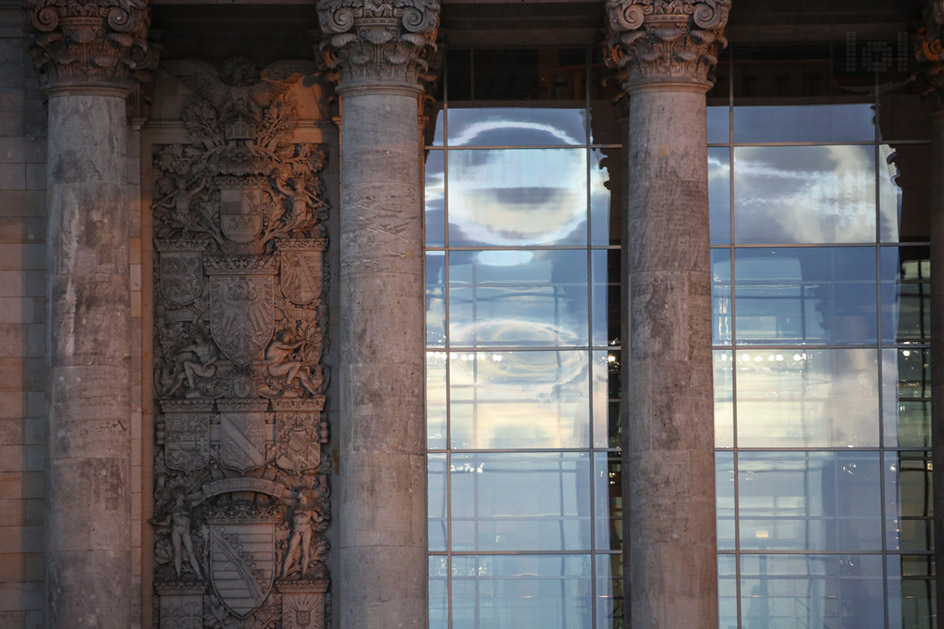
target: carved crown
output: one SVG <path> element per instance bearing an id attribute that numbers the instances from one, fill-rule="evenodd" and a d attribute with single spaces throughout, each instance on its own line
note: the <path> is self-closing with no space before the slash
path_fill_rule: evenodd
<path id="1" fill-rule="evenodd" d="M 25 0 L 26 27 L 34 36 L 30 52 L 46 88 L 58 88 L 71 86 L 128 87 L 134 71 L 140 63 L 148 59 L 148 44 L 147 37 L 149 22 L 147 3 L 143 0 Z"/>
<path id="2" fill-rule="evenodd" d="M 609 67 L 614 70 L 623 87 L 628 91 L 642 85 L 664 83 L 687 83 L 708 88 L 712 85 L 718 51 L 728 44 L 723 35 L 731 5 L 731 0 L 606 0 L 608 40 L 606 60 Z"/>
<path id="3" fill-rule="evenodd" d="M 425 58 L 429 50 L 434 49 L 439 20 L 439 4 L 434 0 L 319 0 L 317 7 L 321 29 L 325 37 L 321 44 L 325 63 L 334 80 L 338 81 L 340 90 L 369 85 L 399 86 L 419 90 L 421 80 L 429 80 L 429 66 Z"/>

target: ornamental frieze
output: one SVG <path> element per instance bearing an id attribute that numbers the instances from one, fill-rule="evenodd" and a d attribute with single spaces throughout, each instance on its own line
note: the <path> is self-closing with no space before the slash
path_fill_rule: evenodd
<path id="1" fill-rule="evenodd" d="M 47 87 L 96 84 L 104 86 L 126 87 L 138 67 L 146 65 L 149 58 L 148 34 L 149 20 L 147 1 L 141 0 L 27 0 L 24 6 L 27 16 L 27 30 L 33 34 L 31 53 L 41 78 Z"/>
<path id="2" fill-rule="evenodd" d="M 324 266 L 326 202 L 321 177 L 326 155 L 315 145 L 294 141 L 297 112 L 287 93 L 294 82 L 316 70 L 311 61 L 279 61 L 260 69 L 247 58 L 232 58 L 218 67 L 198 60 L 168 61 L 164 67 L 192 91 L 181 114 L 190 142 L 157 147 L 154 157 L 154 263 L 155 308 L 154 387 L 160 412 L 155 422 L 154 504 L 155 625 L 161 627 L 324 628 L 330 616 L 329 576 L 324 565 L 329 547 L 324 535 L 330 521 L 326 455 L 321 451 L 329 436 L 324 414 L 326 287 Z"/>
<path id="3" fill-rule="evenodd" d="M 707 87 L 711 85 L 719 51 L 728 44 L 722 33 L 727 23 L 732 0 L 606 0 L 608 40 L 606 55 L 607 66 L 614 70 L 623 88 L 629 90 L 640 85 L 659 83 L 687 83 Z"/>
<path id="4" fill-rule="evenodd" d="M 401 0 L 391 1 L 359 0 L 318 0 L 317 8 L 321 30 L 324 36 L 321 46 L 325 64 L 334 79 L 339 81 L 339 89 L 378 84 L 397 85 L 419 89 L 419 82 L 431 79 L 427 55 L 435 46 L 440 6 L 435 0 Z"/>

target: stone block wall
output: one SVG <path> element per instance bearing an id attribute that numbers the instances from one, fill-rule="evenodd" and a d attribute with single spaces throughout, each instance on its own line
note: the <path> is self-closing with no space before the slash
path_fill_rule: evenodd
<path id="1" fill-rule="evenodd" d="M 22 28 L 22 15 L 19 1 L 0 1 L 0 628 L 14 627 L 43 628 L 43 513 L 47 369 L 45 356 L 46 314 L 46 113 Z"/>

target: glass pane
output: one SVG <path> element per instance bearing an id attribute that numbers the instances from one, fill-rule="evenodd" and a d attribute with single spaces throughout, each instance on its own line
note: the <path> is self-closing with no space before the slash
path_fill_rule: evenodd
<path id="1" fill-rule="evenodd" d="M 444 556 L 429 556 L 429 629 L 448 629 L 449 625 L 448 594 L 448 558 Z"/>
<path id="2" fill-rule="evenodd" d="M 709 143 L 729 143 L 730 139 L 730 108 L 726 105 L 721 106 L 709 106 L 706 108 L 707 112 L 707 137 Z"/>
<path id="3" fill-rule="evenodd" d="M 487 107 L 463 108 L 452 107 L 448 110 L 449 120 L 448 142 L 450 147 L 463 146 L 536 146 L 583 145 L 587 143 L 586 131 L 584 125 L 585 113 L 582 108 Z"/>
<path id="4" fill-rule="evenodd" d="M 592 344 L 597 347 L 619 346 L 621 334 L 621 250 L 593 250 L 591 254 L 593 287 L 593 339 Z"/>
<path id="5" fill-rule="evenodd" d="M 453 352 L 450 356 L 450 385 L 451 435 L 453 448 L 564 448 L 587 447 L 589 442 L 590 380 L 589 352 L 585 351 L 524 351 L 520 352 Z"/>
<path id="6" fill-rule="evenodd" d="M 434 146 L 443 146 L 444 140 L 445 117 L 446 113 L 442 106 L 442 102 L 438 100 L 435 106 L 435 116 L 429 120 L 428 124 L 432 125 L 432 129 L 427 128 L 425 131 L 426 135 L 426 141 L 430 143 L 430 136 L 432 136 L 432 140 L 431 144 Z"/>
<path id="7" fill-rule="evenodd" d="M 504 150 L 456 150 L 450 152 L 448 177 L 449 237 L 451 246 L 509 246 L 586 244 L 587 237 L 587 149 L 508 149 Z"/>
<path id="8" fill-rule="evenodd" d="M 741 557 L 741 602 L 744 627 L 752 629 L 759 627 L 783 629 L 819 628 L 856 629 L 883 629 L 885 612 L 882 561 L 881 555 L 836 555 L 832 556 L 749 555 Z"/>
<path id="9" fill-rule="evenodd" d="M 590 158 L 591 244 L 598 245 L 620 244 L 622 235 L 622 221 L 624 209 L 623 185 L 625 169 L 624 152 L 618 148 L 607 148 L 605 149 L 591 149 Z"/>
<path id="10" fill-rule="evenodd" d="M 741 550 L 763 550 L 881 551 L 882 547 L 881 471 L 878 453 L 826 452 L 769 452 L 765 453 L 741 452 L 738 461 L 738 477 L 740 544 Z"/>
<path id="11" fill-rule="evenodd" d="M 738 446 L 743 447 L 860 447 L 879 446 L 878 401 L 878 355 L 875 349 L 798 350 L 735 351 L 737 367 L 737 388 Z"/>
<path id="12" fill-rule="evenodd" d="M 845 105 L 819 105 L 743 106 L 734 108 L 734 140 L 739 143 L 764 142 L 851 142 L 862 141 L 871 142 L 875 141 L 874 106 L 870 104 L 849 104 Z"/>
<path id="13" fill-rule="evenodd" d="M 431 453 L 427 455 L 428 463 L 428 547 L 430 551 L 445 551 L 447 547 L 447 523 L 448 519 L 447 506 L 447 496 L 446 473 L 447 459 L 445 454 Z"/>
<path id="14" fill-rule="evenodd" d="M 734 447 L 734 396 L 733 381 L 734 365 L 733 352 L 726 350 L 714 350 L 713 355 L 714 419 L 715 427 L 715 446 L 719 448 L 727 448 Z"/>
<path id="15" fill-rule="evenodd" d="M 622 558 L 620 554 L 596 555 L 596 566 L 597 578 L 596 583 L 597 609 L 597 621 L 596 628 L 601 629 L 620 629 L 629 628 L 625 625 L 622 568 Z"/>
<path id="16" fill-rule="evenodd" d="M 890 629 L 936 629 L 936 600 L 933 555 L 903 555 L 889 557 L 889 579 L 888 586 Z"/>
<path id="17" fill-rule="evenodd" d="M 594 453 L 594 485 L 595 505 L 594 509 L 595 527 L 595 550 L 620 550 L 622 546 L 623 511 L 622 506 L 622 475 L 621 456 L 616 453 Z"/>
<path id="18" fill-rule="evenodd" d="M 425 234 L 427 247 L 440 247 L 445 245 L 445 164 L 443 151 L 433 150 L 427 152 L 425 170 Z"/>
<path id="19" fill-rule="evenodd" d="M 928 241 L 930 230 L 928 206 L 930 191 L 929 170 L 930 150 L 927 144 L 915 145 L 900 144 L 892 146 L 883 144 L 878 146 L 879 154 L 879 176 L 881 215 L 881 237 L 883 242 L 903 242 Z"/>
<path id="20" fill-rule="evenodd" d="M 619 413 L 620 393 L 620 354 L 618 350 L 609 352 L 597 350 L 593 352 L 593 416 L 594 448 L 620 448 L 620 417 Z"/>
<path id="21" fill-rule="evenodd" d="M 930 341 L 931 310 L 930 297 L 930 251 L 928 247 L 882 247 L 881 252 L 882 336 L 885 343 L 925 343 Z"/>
<path id="22" fill-rule="evenodd" d="M 712 277 L 712 342 L 716 345 L 730 345 L 732 341 L 732 330 L 731 271 L 731 252 L 727 249 L 711 249 Z"/>
<path id="23" fill-rule="evenodd" d="M 426 352 L 426 407 L 427 429 L 427 449 L 446 449 L 447 419 L 447 360 L 448 354 L 444 352 Z"/>
<path id="24" fill-rule="evenodd" d="M 712 245 L 730 243 L 731 229 L 731 186 L 730 151 L 728 147 L 713 147 L 708 149 L 708 177 L 710 220 L 710 240 Z"/>
<path id="25" fill-rule="evenodd" d="M 717 542 L 719 550 L 732 550 L 736 549 L 735 518 L 735 489 L 734 452 L 716 452 L 715 456 L 716 478 L 716 506 L 717 528 Z"/>
<path id="26" fill-rule="evenodd" d="M 505 49 L 477 49 L 473 51 L 473 70 L 472 99 L 482 101 L 494 100 L 509 101 L 528 101 L 569 100 L 582 108 L 585 104 L 587 87 L 586 83 L 587 57 L 585 48 L 556 48 L 544 47 L 536 49 L 515 48 Z"/>
<path id="27" fill-rule="evenodd" d="M 885 454 L 886 476 L 886 517 L 887 543 L 889 550 L 915 552 L 934 550 L 933 531 L 933 489 L 930 453 L 922 451 L 912 452 L 889 452 Z"/>
<path id="28" fill-rule="evenodd" d="M 590 550 L 590 511 L 590 462 L 588 453 L 485 453 L 481 454 L 453 454 L 451 461 L 452 550 L 507 551 L 535 551 Z"/>
<path id="29" fill-rule="evenodd" d="M 883 418 L 885 429 L 886 447 L 931 447 L 931 396 L 930 349 L 886 349 L 882 351 L 883 397 Z"/>
<path id="30" fill-rule="evenodd" d="M 735 255 L 735 286 L 737 343 L 742 344 L 823 344 L 876 343 L 878 328 L 876 313 L 876 265 L 874 248 L 828 248 L 738 249 Z"/>
<path id="31" fill-rule="evenodd" d="M 426 257 L 426 328 L 427 346 L 444 346 L 446 341 L 445 324 L 445 253 L 441 251 L 428 251 Z"/>
<path id="32" fill-rule="evenodd" d="M 735 555 L 720 554 L 718 558 L 719 620 L 719 629 L 738 629 L 737 590 L 737 559 Z"/>
<path id="33" fill-rule="evenodd" d="M 546 347 L 586 345 L 588 336 L 587 273 L 587 252 L 578 250 L 554 251 L 545 250 L 529 251 L 472 251 L 451 252 L 449 257 L 450 311 L 450 338 L 452 346 L 541 346 Z"/>
<path id="34" fill-rule="evenodd" d="M 738 147 L 734 149 L 734 194 L 735 240 L 739 243 L 819 243 L 874 242 L 876 237 L 875 160 L 874 146 L 846 146 Z"/>
<path id="35" fill-rule="evenodd" d="M 543 629 L 570 629 L 592 626 L 591 563 L 589 555 L 553 556 L 532 556 L 490 556 L 458 557 L 454 558 L 453 585 L 454 629 L 468 629 L 511 627 L 539 627 Z"/>

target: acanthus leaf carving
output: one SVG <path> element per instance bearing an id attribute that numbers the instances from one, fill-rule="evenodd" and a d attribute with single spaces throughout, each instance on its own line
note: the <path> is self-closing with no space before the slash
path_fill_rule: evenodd
<path id="1" fill-rule="evenodd" d="M 321 46 L 324 62 L 334 80 L 339 81 L 339 90 L 369 85 L 395 85 L 420 91 L 420 82 L 431 79 L 426 55 L 434 49 L 439 22 L 440 5 L 434 0 L 319 0 L 317 7 L 321 29 L 324 36 Z"/>
<path id="2" fill-rule="evenodd" d="M 731 0 L 607 0 L 607 37 L 606 62 L 625 90 L 630 91 L 638 86 L 668 83 L 689 84 L 705 89 L 711 87 L 719 51 L 728 44 L 723 34 L 731 7 Z"/>
<path id="3" fill-rule="evenodd" d="M 49 88 L 84 86 L 114 87 L 128 89 L 138 70 L 149 65 L 153 59 L 148 42 L 149 15 L 147 1 L 140 0 L 26 0 L 24 7 L 27 16 L 26 27 L 33 35 L 31 53 L 44 85 Z"/>

